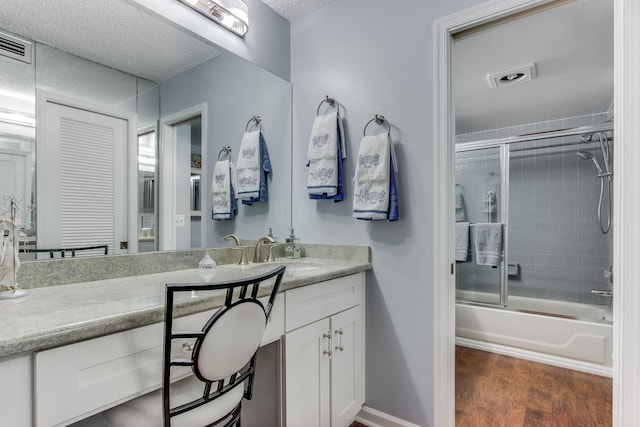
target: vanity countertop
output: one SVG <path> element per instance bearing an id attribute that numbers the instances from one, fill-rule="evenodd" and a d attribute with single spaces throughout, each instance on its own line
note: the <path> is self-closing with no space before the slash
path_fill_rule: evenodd
<path id="1" fill-rule="evenodd" d="M 365 271 L 371 269 L 371 263 L 365 262 L 330 259 L 304 258 L 297 260 L 280 260 L 270 263 L 245 265 L 219 265 L 206 279 L 198 269 L 183 270 L 29 289 L 27 297 L 0 301 L 0 358 L 22 353 L 42 350 L 162 321 L 164 317 L 164 288 L 167 283 L 179 283 L 213 281 L 224 281 L 247 277 L 264 272 L 283 263 L 290 266 L 290 271 L 286 273 L 281 284 L 280 292 L 303 286 Z M 213 294 L 185 301 L 181 314 L 189 314 L 221 306 L 221 299 Z"/>

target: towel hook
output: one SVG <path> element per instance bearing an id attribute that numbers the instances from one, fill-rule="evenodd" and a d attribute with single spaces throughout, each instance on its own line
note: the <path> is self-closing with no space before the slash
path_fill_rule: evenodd
<path id="1" fill-rule="evenodd" d="M 253 115 L 249 120 L 246 125 L 245 127 L 245 131 L 248 131 L 252 122 L 255 122 L 256 126 L 258 126 L 260 130 L 262 130 L 262 126 L 261 122 L 262 122 L 261 116 L 259 116 Z"/>
<path id="2" fill-rule="evenodd" d="M 218 160 L 222 160 L 220 156 L 224 153 L 227 157 L 228 158 L 230 158 L 231 153 L 232 149 L 231 146 L 223 146 L 223 147 L 219 152 L 218 156 Z"/>
<path id="3" fill-rule="evenodd" d="M 319 115 L 320 109 L 320 108 L 324 102 L 328 103 L 331 107 L 336 107 L 339 115 L 340 110 L 340 106 L 339 102 L 337 102 L 335 98 L 329 97 L 327 94 L 325 97 L 320 103 L 317 108 L 317 115 Z"/>
<path id="4" fill-rule="evenodd" d="M 381 125 L 386 124 L 387 128 L 387 133 L 390 137 L 390 124 L 388 120 L 382 115 L 378 114 L 375 114 L 374 118 L 373 118 L 367 122 L 364 128 L 363 132 L 363 136 L 366 136 L 366 131 L 368 126 L 374 121 L 377 125 Z"/>

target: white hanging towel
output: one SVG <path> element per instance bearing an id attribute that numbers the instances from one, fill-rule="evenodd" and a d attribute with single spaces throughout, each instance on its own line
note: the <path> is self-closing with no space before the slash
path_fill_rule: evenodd
<path id="1" fill-rule="evenodd" d="M 500 265 L 502 254 L 502 229 L 503 227 L 501 223 L 477 223 L 475 227 L 475 235 L 476 261 L 477 265 L 486 265 L 496 267 Z"/>
<path id="2" fill-rule="evenodd" d="M 308 175 L 307 190 L 310 195 L 316 195 L 333 196 L 338 193 L 339 173 L 339 169 L 338 162 L 346 157 L 346 145 L 344 139 L 344 132 L 340 118 L 337 111 L 329 114 L 316 117 L 313 124 L 308 150 Z M 340 147 L 341 156 L 339 156 L 338 143 Z"/>
<path id="3" fill-rule="evenodd" d="M 258 198 L 260 190 L 260 129 L 252 132 L 245 132 L 242 139 L 236 164 L 237 188 L 237 199 L 245 199 Z"/>
<path id="4" fill-rule="evenodd" d="M 392 144 L 388 133 L 371 136 L 366 136 L 361 140 L 354 177 L 354 192 L 353 217 L 360 219 L 381 220 L 389 218 L 389 214 L 391 187 L 391 167 L 396 174 L 397 168 Z"/>
<path id="5" fill-rule="evenodd" d="M 228 160 L 218 160 L 214 166 L 212 188 L 212 206 L 213 212 L 212 216 L 214 220 L 225 220 L 234 219 L 237 208 L 234 191 L 234 187 L 237 187 L 234 167 L 232 162 Z"/>

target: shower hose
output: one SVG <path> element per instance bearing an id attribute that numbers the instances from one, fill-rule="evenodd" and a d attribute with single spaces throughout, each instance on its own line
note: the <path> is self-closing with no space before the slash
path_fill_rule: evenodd
<path id="1" fill-rule="evenodd" d="M 598 206 L 598 210 L 597 214 L 600 227 L 603 234 L 607 234 L 609 232 L 611 224 L 612 209 L 611 196 L 611 180 L 610 176 L 606 176 L 607 180 L 608 189 L 607 193 L 608 209 L 608 215 L 607 219 L 606 224 L 603 224 L 602 215 L 602 207 L 604 192 L 604 186 L 605 176 L 600 176 L 600 192 Z"/>

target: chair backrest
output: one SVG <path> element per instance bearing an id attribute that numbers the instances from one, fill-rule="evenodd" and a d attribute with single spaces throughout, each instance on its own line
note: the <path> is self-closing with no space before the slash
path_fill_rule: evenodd
<path id="1" fill-rule="evenodd" d="M 176 284 L 167 284 L 166 289 L 163 378 L 163 415 L 165 427 L 170 426 L 172 418 L 218 399 L 238 387 L 244 387 L 243 398 L 251 399 L 257 352 L 285 271 L 285 266 L 281 265 L 268 272 L 243 279 L 227 282 Z M 173 331 L 175 308 L 180 305 L 177 296 L 181 293 L 186 293 L 190 296 L 205 291 L 220 291 L 224 299 L 224 303 L 199 331 Z M 190 366 L 194 374 L 203 384 L 202 393 L 195 399 L 172 406 L 170 389 L 171 385 L 171 369 L 178 366 Z M 189 359 L 172 358 L 171 352 L 172 342 L 177 339 L 196 339 Z M 233 417 L 239 416 L 240 403 L 237 404 Z M 266 305 L 257 298 L 268 297 Z"/>

